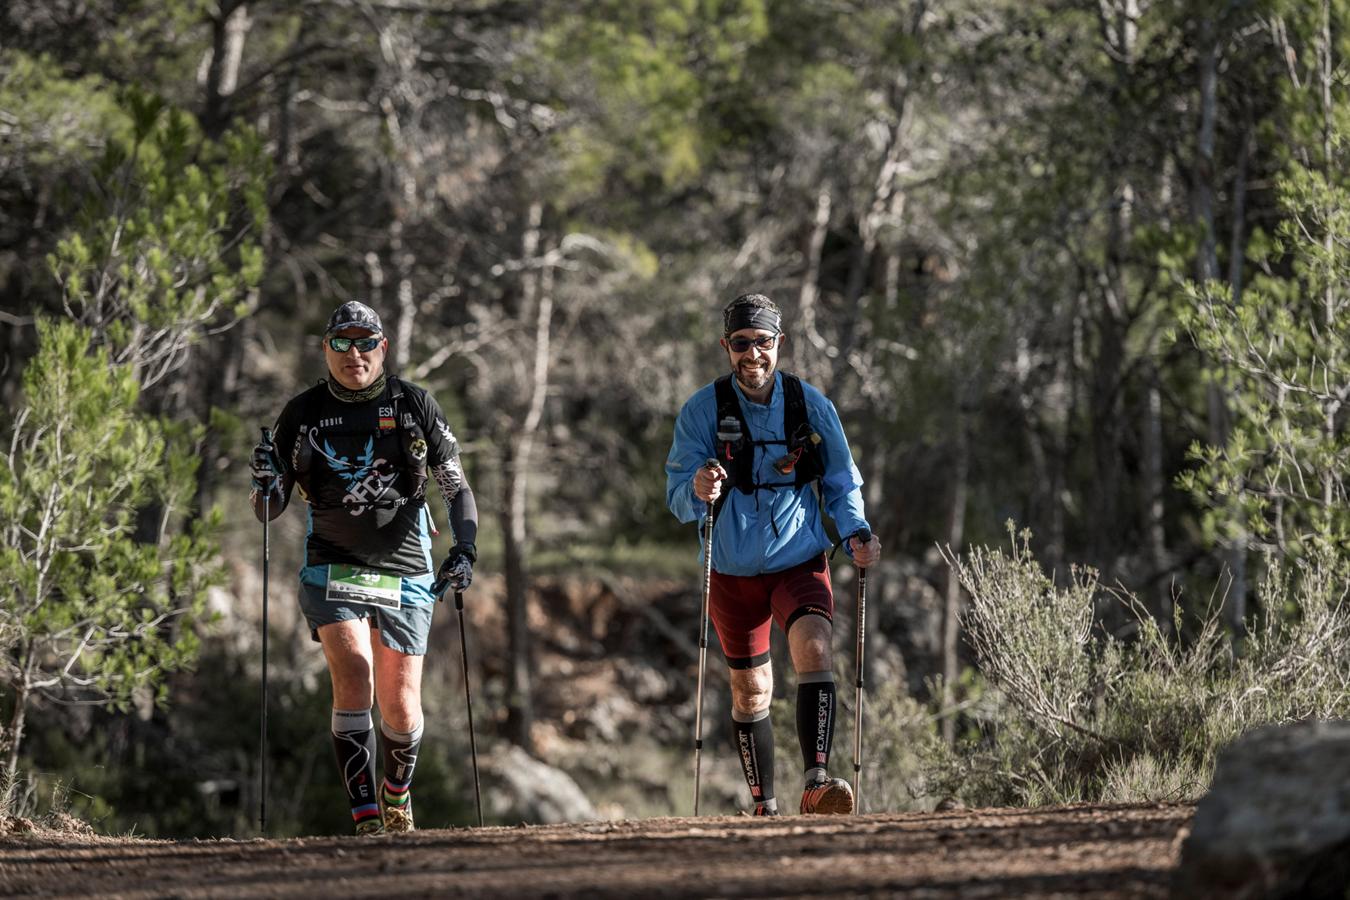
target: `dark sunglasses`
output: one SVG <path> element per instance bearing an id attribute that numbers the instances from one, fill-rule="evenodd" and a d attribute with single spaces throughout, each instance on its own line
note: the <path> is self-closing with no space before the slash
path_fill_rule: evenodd
<path id="1" fill-rule="evenodd" d="M 329 346 L 334 352 L 345 353 L 354 345 L 359 352 L 369 352 L 378 347 L 382 339 L 379 335 L 360 338 L 332 337 L 327 340 Z"/>
<path id="2" fill-rule="evenodd" d="M 780 335 L 761 336 L 753 338 L 745 337 L 735 337 L 726 339 L 731 352 L 743 353 L 749 350 L 752 345 L 761 350 L 767 350 L 773 348 Z"/>

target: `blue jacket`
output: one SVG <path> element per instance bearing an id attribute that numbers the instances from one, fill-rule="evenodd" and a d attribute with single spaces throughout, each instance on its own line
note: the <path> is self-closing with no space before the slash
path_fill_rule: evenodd
<path id="1" fill-rule="evenodd" d="M 713 532 L 713 568 L 724 575 L 749 576 L 787 569 L 817 556 L 831 547 L 811 485 L 794 488 L 792 476 L 781 476 L 771 467 L 775 457 L 782 454 L 782 445 L 753 446 L 755 481 L 761 484 L 784 484 L 780 489 L 759 489 L 750 494 L 724 486 L 725 501 L 719 512 Z M 682 522 L 702 521 L 707 505 L 693 495 L 693 475 L 716 453 L 715 442 L 717 411 L 714 385 L 709 383 L 693 394 L 680 411 L 666 465 L 668 509 Z M 820 483 L 824 502 L 841 535 L 851 535 L 868 524 L 863 516 L 862 478 L 853 461 L 835 406 L 816 388 L 802 381 L 808 416 L 820 438 L 826 475 Z M 784 439 L 785 404 L 781 373 L 775 373 L 775 385 L 768 405 L 749 401 L 732 378 L 752 439 Z"/>

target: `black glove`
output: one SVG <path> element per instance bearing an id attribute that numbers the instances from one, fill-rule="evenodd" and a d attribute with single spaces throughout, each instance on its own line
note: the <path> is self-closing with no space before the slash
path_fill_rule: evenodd
<path id="1" fill-rule="evenodd" d="M 438 570 L 436 580 L 432 588 L 433 595 L 439 599 L 448 586 L 458 593 L 468 589 L 472 580 L 472 568 L 477 556 L 475 544 L 470 543 L 457 543 L 450 551 Z"/>
<path id="2" fill-rule="evenodd" d="M 276 457 L 274 445 L 268 441 L 264 440 L 259 442 L 252 451 L 251 462 L 252 488 L 265 493 L 270 492 L 277 487 L 281 471 L 279 462 Z"/>

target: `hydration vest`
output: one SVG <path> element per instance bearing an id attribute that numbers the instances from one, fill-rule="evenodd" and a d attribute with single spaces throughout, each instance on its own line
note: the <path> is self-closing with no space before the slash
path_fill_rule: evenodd
<path id="1" fill-rule="evenodd" d="M 811 426 L 800 378 L 785 372 L 781 374 L 784 393 L 784 432 L 786 439 L 755 439 L 750 430 L 729 373 L 714 382 L 719 428 L 724 419 L 731 418 L 739 422 L 741 438 L 738 442 L 718 440 L 716 444 L 718 460 L 728 472 L 728 485 L 749 494 L 761 489 L 777 490 L 789 487 L 797 488 L 817 482 L 826 474 L 821 449 L 821 437 Z M 782 446 L 783 454 L 774 461 L 775 470 L 785 476 L 792 474 L 792 482 L 759 483 L 755 481 L 755 451 L 757 447 Z M 729 492 L 723 491 L 715 506 L 720 508 Z"/>
<path id="2" fill-rule="evenodd" d="M 406 477 L 406 492 L 396 501 L 376 501 L 367 505 L 373 507 L 395 507 L 410 503 L 423 504 L 428 476 L 427 464 L 428 446 L 424 431 L 404 402 L 404 384 L 397 376 L 389 375 L 387 381 L 395 426 L 398 431 L 406 464 L 394 467 Z M 302 497 L 312 504 L 316 503 L 316 493 L 311 489 L 310 478 L 314 451 L 309 431 L 314 429 L 319 418 L 321 394 L 316 390 L 306 404 L 293 461 L 296 483 L 301 488 Z M 326 384 L 326 379 L 320 379 L 320 385 Z"/>

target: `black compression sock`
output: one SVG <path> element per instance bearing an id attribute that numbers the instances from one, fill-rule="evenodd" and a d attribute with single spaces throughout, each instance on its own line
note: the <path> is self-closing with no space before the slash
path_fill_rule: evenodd
<path id="1" fill-rule="evenodd" d="M 738 753 L 753 799 L 757 805 L 771 805 L 774 800 L 774 747 L 772 726 L 769 711 L 765 710 L 752 718 L 733 711 L 733 723 Z"/>
<path id="2" fill-rule="evenodd" d="M 408 732 L 393 731 L 387 724 L 381 722 L 381 745 L 384 776 L 383 797 L 386 805 L 406 805 L 409 795 L 408 790 L 411 783 L 423 732 L 423 723 Z"/>
<path id="3" fill-rule="evenodd" d="M 375 789 L 375 759 L 376 743 L 371 710 L 344 710 L 334 709 L 332 715 L 332 736 L 338 766 L 350 804 L 353 820 L 358 823 L 381 816 Z"/>
<path id="4" fill-rule="evenodd" d="M 796 715 L 798 736 L 802 752 L 804 767 L 808 773 L 824 777 L 832 745 L 836 704 L 836 691 L 832 673 L 828 672 L 803 673 L 799 676 L 798 699 Z"/>

